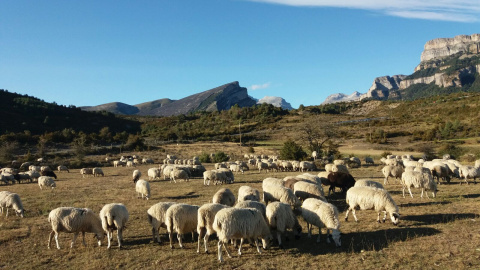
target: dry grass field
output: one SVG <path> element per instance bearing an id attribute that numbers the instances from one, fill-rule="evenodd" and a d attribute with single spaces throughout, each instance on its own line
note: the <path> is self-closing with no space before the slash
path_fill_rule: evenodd
<path id="1" fill-rule="evenodd" d="M 359 222 L 355 223 L 350 215 L 348 222 L 343 222 L 346 206 L 344 198 L 340 193 L 332 195 L 328 200 L 339 208 L 342 234 L 342 247 L 336 249 L 333 244 L 326 244 L 324 234 L 321 243 L 316 243 L 316 229 L 314 237 L 307 238 L 305 221 L 299 218 L 304 230 L 300 239 L 287 241 L 283 250 L 275 244 L 261 254 L 247 244 L 241 257 L 230 247 L 234 258 L 229 258 L 224 254 L 225 263 L 220 264 L 217 259 L 216 239 L 212 236 L 210 244 L 210 254 L 196 253 L 196 241 L 192 241 L 190 235 L 185 236 L 185 249 L 180 249 L 177 242 L 174 250 L 170 249 L 165 230 L 161 229 L 163 244 L 153 243 L 146 212 L 151 205 L 163 201 L 172 201 L 200 205 L 211 201 L 212 196 L 221 186 L 203 186 L 203 179 L 192 179 L 188 182 L 181 181 L 176 184 L 161 180 L 151 181 L 152 196 L 150 200 L 137 199 L 131 176 L 133 168 L 122 168 L 104 167 L 105 177 L 82 178 L 78 171 L 58 173 L 57 189 L 41 191 L 36 183 L 1 185 L 0 189 L 18 193 L 27 212 L 24 219 L 14 216 L 0 217 L 0 269 L 245 269 L 480 269 L 480 184 L 460 185 L 459 179 L 454 179 L 450 185 L 441 185 L 436 199 L 420 199 L 420 190 L 414 190 L 414 198 L 402 198 L 400 183 L 391 180 L 387 188 L 400 208 L 401 220 L 399 226 L 395 226 L 387 219 L 386 223 L 376 224 L 376 213 L 372 211 L 357 211 Z M 52 209 L 62 206 L 87 207 L 98 213 L 103 205 L 112 202 L 124 203 L 131 214 L 124 235 L 124 248 L 118 249 L 115 235 L 111 250 L 107 250 L 105 238 L 102 246 L 98 247 L 91 234 L 87 234 L 87 247 L 82 246 L 80 238 L 73 249 L 68 248 L 73 235 L 61 233 L 59 237 L 61 249 L 47 249 L 48 236 L 51 229 L 46 217 Z M 259 173 L 256 169 L 235 176 L 235 183 L 227 186 L 236 194 L 240 186 L 249 185 L 261 190 L 261 181 L 268 176 L 281 178 L 299 173 Z M 381 165 L 352 169 L 352 174 L 356 179 L 367 178 L 382 182 Z M 138 167 L 146 180 L 147 171 L 150 166 L 144 165 Z M 207 164 L 207 169 L 211 169 L 213 164 Z"/>

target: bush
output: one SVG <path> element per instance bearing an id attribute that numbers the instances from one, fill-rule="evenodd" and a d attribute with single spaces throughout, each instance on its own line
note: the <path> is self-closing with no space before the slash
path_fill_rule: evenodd
<path id="1" fill-rule="evenodd" d="M 217 163 L 224 162 L 228 161 L 229 160 L 229 156 L 224 153 L 225 152 L 220 151 L 218 152 L 216 152 L 214 157 L 213 158 L 213 162 Z"/>
<path id="2" fill-rule="evenodd" d="M 204 152 L 205 153 L 200 154 L 199 159 L 200 162 L 203 163 L 211 163 L 211 159 L 209 154 Z"/>
<path id="3" fill-rule="evenodd" d="M 284 144 L 281 150 L 280 151 L 280 159 L 289 160 L 301 160 L 308 156 L 307 155 L 300 145 L 291 140 L 287 140 Z"/>

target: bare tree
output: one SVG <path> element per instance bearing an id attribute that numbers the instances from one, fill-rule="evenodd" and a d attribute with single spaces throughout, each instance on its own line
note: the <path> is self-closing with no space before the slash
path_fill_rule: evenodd
<path id="1" fill-rule="evenodd" d="M 323 155 L 327 155 L 334 154 L 337 150 L 338 146 L 335 142 L 338 137 L 338 132 L 335 126 L 331 125 L 327 125 L 320 122 L 320 120 L 316 120 L 316 121 L 303 124 L 300 128 L 300 139 L 308 144 L 308 149 L 313 152 L 313 151 L 317 151 L 317 153 L 322 153 Z"/>

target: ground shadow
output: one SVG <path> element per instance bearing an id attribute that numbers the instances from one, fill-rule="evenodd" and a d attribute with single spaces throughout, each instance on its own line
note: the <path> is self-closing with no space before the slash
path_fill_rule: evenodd
<path id="1" fill-rule="evenodd" d="M 466 198 L 479 198 L 480 196 L 480 194 L 467 194 L 465 195 L 461 195 L 461 197 Z"/>
<path id="2" fill-rule="evenodd" d="M 399 207 L 415 207 L 420 206 L 437 205 L 441 205 L 450 204 L 453 202 L 447 201 L 441 201 L 439 202 L 433 201 L 429 202 L 417 203 L 408 203 L 400 204 Z"/>
<path id="3" fill-rule="evenodd" d="M 473 213 L 464 213 L 454 214 L 448 213 L 450 214 L 437 214 L 417 215 L 413 215 L 401 216 L 401 220 L 412 221 L 417 222 L 413 224 L 413 226 L 424 225 L 429 225 L 443 223 L 449 223 L 457 220 L 470 219 L 474 219 L 478 216 L 477 215 Z"/>
<path id="4" fill-rule="evenodd" d="M 333 253 L 338 253 L 353 252 L 358 253 L 371 250 L 379 251 L 388 247 L 391 243 L 408 241 L 409 239 L 433 235 L 441 233 L 439 230 L 427 227 L 421 228 L 416 228 L 406 227 L 404 228 L 392 228 L 367 232 L 354 232 L 341 235 L 342 247 L 335 247 L 332 240 L 330 244 L 326 242 L 326 237 L 323 233 L 320 243 L 316 243 L 317 236 L 316 232 L 312 238 L 307 238 L 306 233 L 302 234 L 303 243 L 295 246 L 299 253 L 309 253 L 313 255 L 321 255 Z"/>
<path id="5" fill-rule="evenodd" d="M 180 200 L 182 199 L 197 198 L 201 196 L 194 193 L 197 193 L 195 192 L 190 192 L 184 195 L 177 196 L 173 196 L 165 197 L 168 199 Z"/>

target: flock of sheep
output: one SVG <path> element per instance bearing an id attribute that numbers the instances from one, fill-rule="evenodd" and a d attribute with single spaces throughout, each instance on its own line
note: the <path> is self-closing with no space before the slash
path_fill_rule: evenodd
<path id="1" fill-rule="evenodd" d="M 152 240 L 161 243 L 159 232 L 161 228 L 165 228 L 168 234 L 171 248 L 174 248 L 174 233 L 176 233 L 179 246 L 183 248 L 183 235 L 196 232 L 198 236 L 197 254 L 203 237 L 204 249 L 208 254 L 208 240 L 213 233 L 218 237 L 218 260 L 223 262 L 222 247 L 231 258 L 227 245 L 231 243 L 238 247 L 238 254 L 242 255 L 242 243 L 247 241 L 255 245 L 260 254 L 261 250 L 258 240 L 261 239 L 263 248 L 269 248 L 275 235 L 279 246 L 283 248 L 282 237 L 287 237 L 286 232 L 291 230 L 294 237 L 299 237 L 302 230 L 297 217 L 301 216 L 307 224 L 308 237 L 312 236 L 312 227 L 317 227 L 319 231 L 317 242 L 321 242 L 321 228 L 327 229 L 326 242 L 333 241 L 337 247 L 341 246 L 339 212 L 336 206 L 327 201 L 323 187 L 329 186 L 329 196 L 338 186 L 345 194 L 345 201 L 348 205 L 345 216 L 347 222 L 350 211 L 357 222 L 356 209 L 373 210 L 378 213 L 377 222 L 385 221 L 388 213 L 393 224 L 397 225 L 400 218 L 398 206 L 383 185 L 373 180 L 365 179 L 356 181 L 349 172 L 349 166 L 355 164 L 360 165 L 360 159 L 337 160 L 325 165 L 325 170 L 316 175 L 308 172 L 316 169 L 314 162 L 282 161 L 275 158 L 259 157 L 233 163 L 217 163 L 214 170 L 206 170 L 196 158 L 189 160 L 180 160 L 173 156 L 167 156 L 162 165 L 148 169 L 148 180 L 158 179 L 162 176 L 172 182 L 179 180 L 189 181 L 192 176 L 203 175 L 204 185 L 234 183 L 234 173 L 243 173 L 254 165 L 260 171 L 297 171 L 302 174 L 287 177 L 283 179 L 268 177 L 262 181 L 262 191 L 247 185 L 239 187 L 237 196 L 228 188 L 220 188 L 214 195 L 211 202 L 201 206 L 175 202 L 158 202 L 146 210 L 152 229 Z M 128 208 L 123 203 L 111 203 L 103 206 L 98 216 L 89 208 L 60 207 L 52 210 L 48 216 L 48 221 L 52 228 L 48 243 L 48 249 L 54 236 L 59 250 L 58 234 L 62 232 L 73 233 L 73 238 L 70 247 L 74 246 L 78 234 L 82 233 L 83 244 L 85 245 L 85 233 L 94 233 L 99 245 L 106 235 L 109 249 L 113 238 L 113 232 L 117 231 L 118 248 L 123 246 L 123 231 L 129 218 Z M 437 191 L 437 184 L 441 181 L 450 182 L 451 177 L 463 178 L 468 184 L 468 179 L 476 179 L 480 172 L 480 161 L 475 162 L 475 166 L 465 166 L 447 156 L 442 159 L 430 161 L 415 161 L 410 155 L 382 157 L 384 181 L 385 186 L 391 176 L 401 181 L 404 198 L 406 188 L 412 197 L 411 187 L 420 188 L 422 193 L 430 191 L 435 198 Z M 2 213 L 10 208 L 19 216 L 24 217 L 23 205 L 18 194 L 5 191 L 0 191 L 0 209 Z M 46 167 L 40 168 L 30 165 L 28 173 L 31 182 L 35 175 L 40 187 L 55 187 L 54 173 Z M 132 175 L 138 197 L 147 199 L 151 198 L 149 181 L 142 179 L 140 170 L 136 169 Z M 2 168 L 2 179 L 5 183 L 20 179 L 19 172 L 11 168 Z M 102 168 L 84 169 L 79 170 L 83 177 L 88 175 L 103 176 Z M 128 165 L 130 161 L 134 165 L 139 163 L 124 157 L 112 163 L 116 166 Z M 59 166 L 57 171 L 69 171 L 65 166 Z M 141 163 L 152 164 L 151 159 L 143 159 Z M 372 164 L 373 160 L 366 158 L 366 164 Z M 380 219 L 382 211 L 385 215 Z"/>

